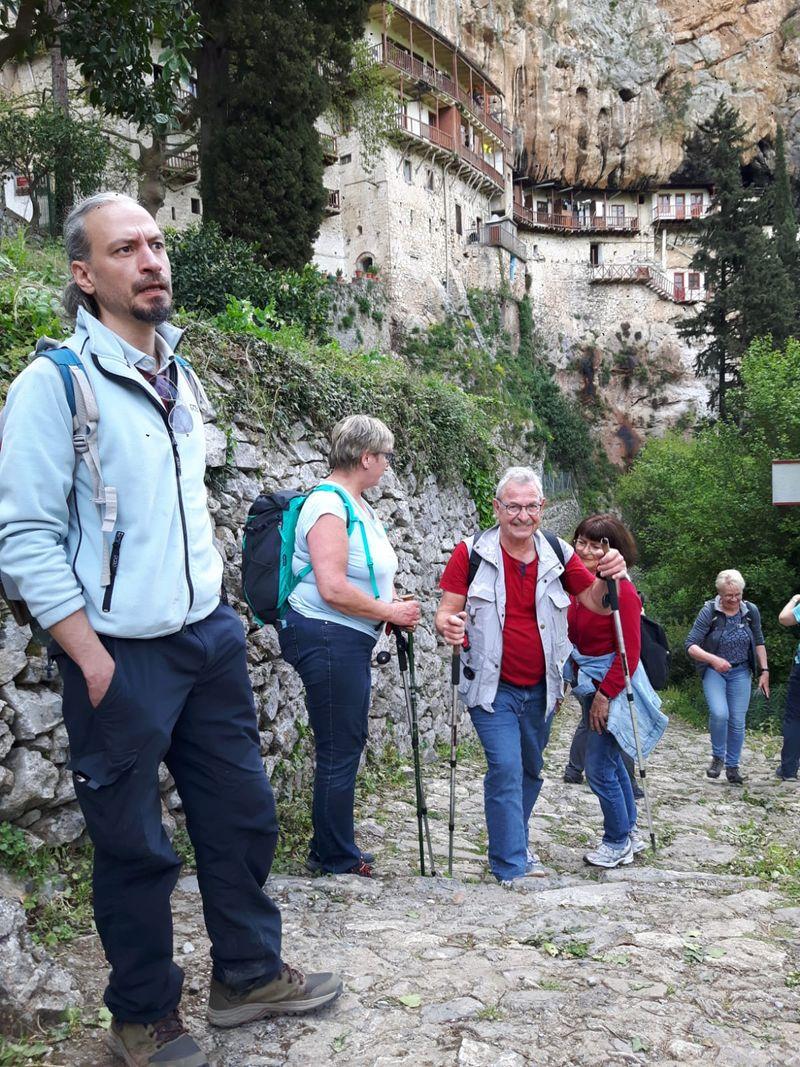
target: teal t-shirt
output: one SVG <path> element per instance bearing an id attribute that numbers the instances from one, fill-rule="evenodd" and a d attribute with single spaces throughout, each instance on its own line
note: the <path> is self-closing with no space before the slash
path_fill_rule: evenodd
<path id="1" fill-rule="evenodd" d="M 393 583 L 398 564 L 397 557 L 375 512 L 368 504 L 359 502 L 341 486 L 337 486 L 349 500 L 352 510 L 364 525 L 380 599 L 391 603 L 393 595 Z M 375 621 L 363 617 L 343 614 L 334 609 L 320 596 L 312 569 L 296 586 L 289 598 L 289 605 L 303 616 L 348 626 L 375 637 L 378 627 Z M 325 491 L 311 493 L 301 508 L 296 530 L 292 567 L 295 575 L 311 562 L 306 536 L 323 514 L 334 514 L 347 523 L 346 507 L 336 492 Z M 356 522 L 349 536 L 349 549 L 346 574 L 348 581 L 372 599 L 374 596 L 360 527 Z"/>

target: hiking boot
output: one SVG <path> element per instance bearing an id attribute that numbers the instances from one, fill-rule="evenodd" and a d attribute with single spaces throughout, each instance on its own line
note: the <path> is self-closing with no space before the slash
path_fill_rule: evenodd
<path id="1" fill-rule="evenodd" d="M 352 874 L 362 877 L 369 878 L 373 878 L 373 869 L 369 864 L 362 859 L 361 861 L 345 871 L 339 873 Z"/>
<path id="2" fill-rule="evenodd" d="M 634 799 L 638 800 L 643 799 L 645 795 L 643 790 L 637 782 L 632 782 L 632 790 Z"/>
<path id="3" fill-rule="evenodd" d="M 633 862 L 634 851 L 629 837 L 624 844 L 616 847 L 603 842 L 596 849 L 585 854 L 584 860 L 587 864 L 607 868 L 614 868 L 621 865 L 627 865 Z"/>
<path id="4" fill-rule="evenodd" d="M 631 828 L 629 836 L 632 849 L 633 855 L 637 855 L 645 851 L 648 846 L 647 842 L 643 839 L 639 833 L 638 829 L 635 826 Z"/>
<path id="5" fill-rule="evenodd" d="M 707 777 L 715 779 L 719 778 L 724 764 L 723 759 L 715 756 L 712 756 L 711 762 L 706 770 Z"/>
<path id="6" fill-rule="evenodd" d="M 540 858 L 535 852 L 528 847 L 525 871 L 525 877 L 546 877 L 548 872 Z"/>
<path id="7" fill-rule="evenodd" d="M 725 769 L 727 779 L 729 783 L 742 785 L 744 784 L 744 780 L 740 773 L 738 765 L 732 767 L 726 766 Z"/>
<path id="8" fill-rule="evenodd" d="M 568 765 L 565 769 L 563 776 L 563 781 L 568 784 L 583 784 L 583 773 L 575 769 Z"/>
<path id="9" fill-rule="evenodd" d="M 124 1023 L 112 1018 L 107 1037 L 109 1048 L 130 1067 L 210 1067 L 205 1054 L 185 1029 L 178 1010 L 176 1010 L 156 1022 L 146 1024 Z"/>
<path id="10" fill-rule="evenodd" d="M 781 765 L 776 768 L 775 775 L 778 779 L 785 781 L 794 780 L 798 780 L 798 771 L 793 774 L 785 774 Z"/>
<path id="11" fill-rule="evenodd" d="M 252 1022 L 274 1014 L 300 1014 L 315 1010 L 331 1002 L 339 996 L 343 988 L 343 982 L 339 974 L 328 972 L 315 973 L 307 975 L 295 968 L 283 963 L 277 977 L 269 982 L 238 993 L 212 977 L 207 1017 L 211 1024 L 218 1027 L 229 1028 Z"/>
<path id="12" fill-rule="evenodd" d="M 324 871 L 320 860 L 315 856 L 309 853 L 304 865 L 308 871 L 312 873 L 330 873 Z M 370 866 L 374 865 L 375 858 L 373 853 L 361 851 L 361 862 Z"/>

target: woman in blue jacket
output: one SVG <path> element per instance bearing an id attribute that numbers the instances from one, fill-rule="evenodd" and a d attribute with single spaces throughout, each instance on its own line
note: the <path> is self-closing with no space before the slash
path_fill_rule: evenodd
<path id="1" fill-rule="evenodd" d="M 706 772 L 708 778 L 718 778 L 724 765 L 728 782 L 743 784 L 739 766 L 744 737 L 746 715 L 750 700 L 752 675 L 758 676 L 758 687 L 769 697 L 769 677 L 766 651 L 758 608 L 752 603 L 743 599 L 744 579 L 738 570 L 728 569 L 720 572 L 716 579 L 717 597 L 705 603 L 685 641 L 686 652 L 694 660 L 702 678 L 704 692 L 709 709 L 709 725 L 713 756 Z"/>

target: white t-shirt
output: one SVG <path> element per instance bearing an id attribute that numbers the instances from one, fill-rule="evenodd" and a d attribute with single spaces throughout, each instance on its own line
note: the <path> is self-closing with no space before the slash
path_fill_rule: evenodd
<path id="1" fill-rule="evenodd" d="M 374 573 L 380 600 L 391 602 L 393 594 L 393 581 L 398 565 L 397 557 L 388 539 L 383 526 L 370 506 L 364 502 L 359 502 L 341 486 L 336 486 L 347 498 L 355 515 L 363 524 L 373 563 Z M 303 616 L 348 626 L 375 637 L 380 625 L 373 620 L 336 611 L 320 596 L 312 569 L 296 586 L 289 598 L 289 605 Z M 311 493 L 301 509 L 296 529 L 292 567 L 295 575 L 311 562 L 306 536 L 323 514 L 334 514 L 347 523 L 346 507 L 336 491 L 320 491 Z M 374 598 L 360 524 L 355 522 L 349 536 L 349 549 L 346 574 L 347 580 L 371 598 Z"/>

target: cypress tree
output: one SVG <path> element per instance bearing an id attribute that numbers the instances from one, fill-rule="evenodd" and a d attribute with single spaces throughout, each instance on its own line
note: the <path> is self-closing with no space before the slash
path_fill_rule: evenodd
<path id="1" fill-rule="evenodd" d="M 310 259 L 327 198 L 323 185 L 323 157 L 315 122 L 328 104 L 330 79 L 345 75 L 355 40 L 361 37 L 366 10 L 364 0 L 279 0 L 253 4 L 243 0 L 231 0 L 224 4 L 203 0 L 200 6 L 205 38 L 198 61 L 199 105 L 203 127 L 201 138 L 201 167 L 205 217 L 217 221 L 224 233 L 243 238 L 259 247 L 272 267 L 297 269 Z"/>
<path id="2" fill-rule="evenodd" d="M 774 249 L 790 282 L 792 306 L 790 311 L 796 333 L 800 326 L 800 253 L 797 240 L 798 226 L 786 162 L 784 135 L 782 127 L 778 126 L 776 135 L 774 180 L 769 199 L 769 221 L 772 225 Z"/>
<path id="3" fill-rule="evenodd" d="M 707 298 L 696 314 L 678 326 L 682 337 L 700 345 L 694 364 L 699 375 L 712 377 L 711 402 L 723 420 L 727 416 L 727 391 L 738 383 L 738 365 L 753 338 L 771 333 L 776 341 L 782 341 L 791 332 L 792 312 L 791 285 L 783 264 L 762 227 L 763 208 L 756 196 L 742 186 L 741 159 L 749 129 L 741 122 L 737 111 L 720 99 L 710 117 L 699 125 L 687 144 L 687 151 L 694 157 L 691 165 L 707 172 L 714 186 L 712 210 L 698 225 L 699 233 L 691 268 L 704 272 Z"/>

